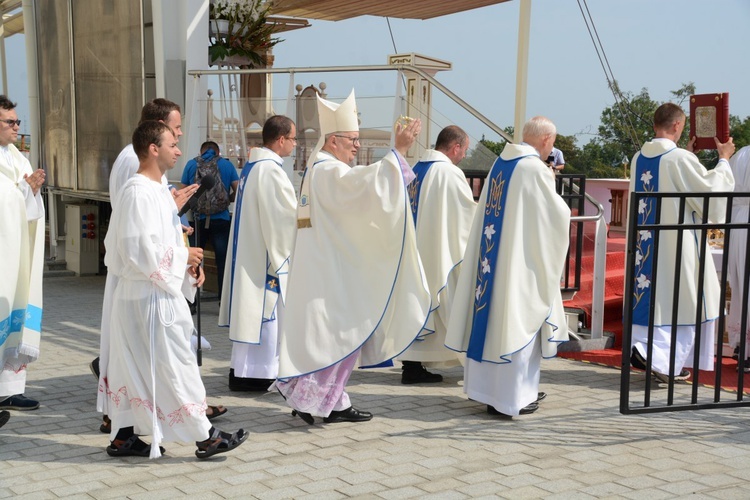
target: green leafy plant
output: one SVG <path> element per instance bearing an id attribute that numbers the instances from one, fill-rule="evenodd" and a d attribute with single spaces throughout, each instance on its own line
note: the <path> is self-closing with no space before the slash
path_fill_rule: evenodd
<path id="1" fill-rule="evenodd" d="M 209 55 L 210 63 L 219 62 L 230 57 L 238 56 L 247 59 L 248 67 L 264 66 L 266 62 L 266 54 L 270 48 L 283 40 L 273 36 L 276 28 L 275 24 L 267 21 L 272 6 L 271 2 L 264 0 L 216 0 L 210 4 L 209 16 L 212 23 L 218 20 L 224 20 L 228 22 L 228 28 L 226 33 L 214 32 L 210 37 Z"/>

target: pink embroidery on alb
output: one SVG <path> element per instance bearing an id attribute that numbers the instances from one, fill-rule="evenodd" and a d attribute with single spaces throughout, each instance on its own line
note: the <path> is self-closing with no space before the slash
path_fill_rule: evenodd
<path id="1" fill-rule="evenodd" d="M 167 271 L 171 268 L 173 261 L 174 255 L 174 251 L 173 247 L 169 247 L 166 252 L 159 264 L 158 269 L 151 274 L 149 278 L 154 281 L 166 281 L 163 272 Z"/>
<path id="2" fill-rule="evenodd" d="M 179 423 L 184 423 L 185 417 L 196 415 L 205 414 L 207 407 L 205 400 L 202 404 L 191 403 L 187 403 L 168 415 L 170 419 L 169 423 L 170 427 Z M 184 417 L 182 416 L 184 411 Z"/>

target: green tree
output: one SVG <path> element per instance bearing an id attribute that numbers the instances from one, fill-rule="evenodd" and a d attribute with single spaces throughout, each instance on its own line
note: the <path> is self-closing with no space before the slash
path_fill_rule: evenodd
<path id="1" fill-rule="evenodd" d="M 737 149 L 750 145 L 750 116 L 745 117 L 742 121 L 738 116 L 730 115 L 730 134 Z"/>

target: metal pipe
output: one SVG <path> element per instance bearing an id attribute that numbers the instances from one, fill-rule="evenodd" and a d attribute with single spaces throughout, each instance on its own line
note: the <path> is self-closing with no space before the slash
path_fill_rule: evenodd
<path id="1" fill-rule="evenodd" d="M 362 72 L 385 71 L 402 71 L 406 70 L 416 73 L 428 81 L 498 135 L 508 142 L 513 143 L 513 138 L 478 111 L 420 68 L 410 65 L 400 64 L 396 65 L 374 65 L 352 66 L 306 67 L 278 68 L 239 69 L 231 70 L 192 70 L 187 72 L 190 76 L 244 74 L 257 74 L 276 73 L 280 74 L 293 73 L 316 73 L 339 72 Z"/>

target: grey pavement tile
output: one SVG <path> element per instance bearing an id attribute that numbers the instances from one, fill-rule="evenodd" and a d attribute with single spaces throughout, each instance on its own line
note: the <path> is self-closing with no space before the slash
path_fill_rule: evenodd
<path id="1" fill-rule="evenodd" d="M 656 489 L 648 489 L 646 493 L 644 490 L 635 490 L 617 494 L 619 495 L 612 496 L 612 498 L 626 498 L 634 500 L 642 500 L 646 495 L 649 500 L 654 499 L 652 500 L 672 499 L 677 498 L 674 494 L 662 490 Z"/>
<path id="2" fill-rule="evenodd" d="M 392 489 L 386 489 L 385 491 L 378 493 L 378 497 L 390 500 L 394 500 L 412 498 L 416 498 L 424 495 L 424 491 L 412 486 L 405 487 Z"/>
<path id="3" fill-rule="evenodd" d="M 622 485 L 630 489 L 637 490 L 651 490 L 665 484 L 665 480 L 647 475 L 637 475 L 639 476 L 628 477 L 614 481 L 618 484 Z"/>
<path id="4" fill-rule="evenodd" d="M 545 490 L 551 493 L 555 493 L 569 491 L 577 491 L 585 486 L 581 482 L 568 478 L 562 478 L 549 481 L 542 481 L 535 483 L 535 486 L 540 489 Z"/>
<path id="5" fill-rule="evenodd" d="M 325 494 L 327 496 L 340 488 L 348 486 L 348 484 L 341 480 L 335 477 L 331 477 L 329 478 L 305 482 L 297 485 L 298 488 L 309 494 Z"/>
<path id="6" fill-rule="evenodd" d="M 698 494 L 712 490 L 712 488 L 694 481 L 685 480 L 687 481 L 673 481 L 667 482 L 659 487 L 660 489 L 681 497 Z"/>
<path id="7" fill-rule="evenodd" d="M 588 486 L 580 490 L 581 492 L 601 497 L 624 494 L 632 490 L 632 489 L 620 484 L 609 482 Z"/>
<path id="8" fill-rule="evenodd" d="M 103 500 L 124 498 L 128 498 L 137 494 L 145 493 L 145 490 L 136 484 L 125 484 L 121 486 L 113 487 L 105 487 L 99 490 L 93 490 L 86 493 L 97 500 Z"/>
<path id="9" fill-rule="evenodd" d="M 275 476 L 262 480 L 261 483 L 268 487 L 271 490 L 281 489 L 308 483 L 309 479 L 303 476 L 291 474 L 293 475 Z"/>
<path id="10" fill-rule="evenodd" d="M 745 483 L 736 478 L 724 473 L 715 473 L 717 474 L 704 475 L 700 475 L 694 478 L 695 481 L 713 488 L 724 488 Z"/>
<path id="11" fill-rule="evenodd" d="M 515 476 L 523 474 L 535 474 L 542 471 L 538 468 L 534 466 L 529 465 L 525 463 L 514 463 L 516 464 L 506 465 L 502 466 L 493 468 L 492 471 L 504 476 Z"/>
<path id="12" fill-rule="evenodd" d="M 462 493 L 450 491 L 446 491 L 442 492 L 429 494 L 422 494 L 419 498 L 423 500 L 460 500 L 470 498 L 468 495 Z"/>
<path id="13" fill-rule="evenodd" d="M 579 491 L 563 491 L 565 492 L 556 493 L 549 495 L 544 496 L 545 500 L 585 500 L 599 498 L 594 496 L 584 494 Z"/>
<path id="14" fill-rule="evenodd" d="M 718 489 L 706 492 L 706 495 L 711 498 L 715 498 L 725 500 L 744 500 L 750 497 L 750 487 L 746 485 L 742 486 Z"/>
<path id="15" fill-rule="evenodd" d="M 167 500 L 184 496 L 184 494 L 178 489 L 174 487 L 167 487 L 156 490 L 151 490 L 141 493 L 136 493 L 129 495 L 129 499 L 136 500 Z"/>
<path id="16" fill-rule="evenodd" d="M 414 474 L 402 474 L 391 476 L 379 482 L 388 489 L 392 489 L 415 485 L 415 486 L 424 481 L 424 478 Z"/>
<path id="17" fill-rule="evenodd" d="M 337 488 L 337 491 L 347 496 L 354 497 L 362 497 L 365 495 L 372 494 L 383 490 L 383 486 L 375 482 L 363 482 L 356 484 L 351 484 Z"/>
<path id="18" fill-rule="evenodd" d="M 271 479 L 275 476 L 265 470 L 258 470 L 250 472 L 228 472 L 225 476 L 223 481 L 233 486 L 242 486 L 250 484 L 258 484 L 265 480 Z"/>
<path id="19" fill-rule="evenodd" d="M 77 494 L 81 494 L 100 489 L 104 487 L 103 483 L 99 481 L 83 482 L 76 482 L 73 484 L 66 485 L 68 486 L 51 488 L 50 491 L 60 497 L 65 497 Z"/>
<path id="20" fill-rule="evenodd" d="M 414 485 L 427 492 L 438 494 L 437 493 L 457 490 L 458 488 L 466 485 L 466 483 L 461 481 L 458 479 L 450 477 L 424 482 Z"/>
<path id="21" fill-rule="evenodd" d="M 347 496 L 335 491 L 326 491 L 322 497 L 320 494 L 312 494 L 300 496 L 295 498 L 295 500 L 316 500 L 320 499 L 324 497 L 327 500 L 334 500 L 338 499 L 347 498 Z"/>

